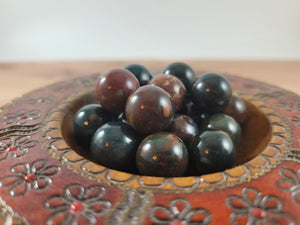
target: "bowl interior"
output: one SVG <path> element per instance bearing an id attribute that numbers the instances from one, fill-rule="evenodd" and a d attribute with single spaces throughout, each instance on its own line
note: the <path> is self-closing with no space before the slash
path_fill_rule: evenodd
<path id="1" fill-rule="evenodd" d="M 272 130 L 270 122 L 265 114 L 257 107 L 253 104 L 246 100 L 247 108 L 247 120 L 241 125 L 242 133 L 240 142 L 238 145 L 236 150 L 237 154 L 235 166 L 243 164 L 252 159 L 260 153 L 267 145 L 271 138 Z M 97 103 L 95 96 L 93 92 L 89 92 L 77 98 L 73 101 L 70 104 L 66 109 L 64 119 L 63 119 L 61 128 L 63 137 L 68 145 L 75 151 L 80 155 L 88 159 L 89 160 L 93 161 L 89 156 L 86 150 L 81 148 L 76 142 L 73 130 L 73 120 L 76 113 L 83 106 L 88 104 Z M 199 175 L 191 168 L 190 168 L 186 176 Z M 126 168 L 124 168 L 124 171 L 126 172 Z"/>

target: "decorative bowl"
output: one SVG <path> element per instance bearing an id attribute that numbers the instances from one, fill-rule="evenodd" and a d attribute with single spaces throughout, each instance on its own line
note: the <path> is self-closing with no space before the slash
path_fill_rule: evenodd
<path id="1" fill-rule="evenodd" d="M 148 224 L 167 224 L 176 225 L 199 224 L 296 224 L 300 219 L 300 149 L 300 96 L 270 85 L 234 76 L 226 75 L 236 93 L 248 103 L 248 118 L 243 127 L 242 140 L 238 147 L 236 164 L 234 168 L 221 172 L 207 175 L 170 178 L 144 176 L 113 170 L 94 163 L 86 158 L 75 142 L 72 126 L 72 121 L 77 110 L 84 105 L 95 102 L 94 90 L 97 74 L 58 83 L 36 90 L 10 102 L 0 109 L 0 224 Z"/>

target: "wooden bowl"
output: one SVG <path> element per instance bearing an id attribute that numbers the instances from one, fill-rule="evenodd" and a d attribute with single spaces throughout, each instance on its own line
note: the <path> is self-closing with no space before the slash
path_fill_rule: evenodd
<path id="1" fill-rule="evenodd" d="M 74 116 L 78 109 L 84 105 L 95 102 L 94 89 L 97 76 L 93 75 L 54 84 L 30 93 L 5 105 L 0 111 L 0 224 L 81 224 L 170 224 L 175 225 L 198 224 L 296 224 L 300 219 L 299 211 L 300 207 L 300 97 L 294 94 L 276 87 L 254 81 L 227 75 L 234 91 L 244 98 L 248 107 L 248 118 L 242 126 L 242 139 L 237 149 L 237 160 L 234 168 L 221 172 L 207 175 L 170 178 L 144 176 L 117 171 L 98 165 L 87 159 L 75 142 L 72 126 Z"/>

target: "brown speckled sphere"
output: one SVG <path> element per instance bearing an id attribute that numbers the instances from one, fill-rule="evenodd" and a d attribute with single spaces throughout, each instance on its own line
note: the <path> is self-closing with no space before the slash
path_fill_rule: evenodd
<path id="1" fill-rule="evenodd" d="M 146 137 L 139 146 L 136 153 L 136 157 L 137 167 L 139 171 L 142 175 L 152 176 L 169 177 L 175 177 L 182 176 L 185 174 L 187 167 L 189 158 L 188 155 L 188 151 L 182 140 L 175 135 L 171 133 L 165 132 L 157 132 L 159 133 L 152 134 Z"/>
<path id="2" fill-rule="evenodd" d="M 184 99 L 186 94 L 186 89 L 183 83 L 176 77 L 171 75 L 165 74 L 160 74 L 158 75 L 153 77 L 152 80 L 149 81 L 148 84 L 153 84 L 159 87 L 160 87 L 169 93 L 172 99 L 172 101 L 176 111 L 180 110 L 183 104 Z"/>
<path id="3" fill-rule="evenodd" d="M 134 93 L 128 98 L 126 105 L 125 112 L 128 123 L 136 130 L 141 133 L 148 134 L 160 131 L 168 127 L 172 120 L 174 116 L 174 109 L 172 103 L 171 97 L 166 91 L 161 88 L 154 85 L 146 85 L 141 87 Z"/>
<path id="4" fill-rule="evenodd" d="M 101 74 L 98 79 L 96 83 L 96 97 L 99 102 L 103 108 L 111 112 L 118 113 L 124 111 L 125 106 L 128 96 L 133 92 L 138 89 L 139 85 L 139 81 L 137 79 L 130 71 L 120 68 L 115 68 L 107 71 Z"/>

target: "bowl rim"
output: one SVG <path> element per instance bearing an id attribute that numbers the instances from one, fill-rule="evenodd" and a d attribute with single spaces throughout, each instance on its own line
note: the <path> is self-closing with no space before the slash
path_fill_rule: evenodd
<path id="1" fill-rule="evenodd" d="M 92 90 L 85 90 L 69 97 L 65 99 L 54 108 L 50 112 L 45 120 L 47 125 L 43 131 L 44 143 L 48 147 L 50 155 L 59 161 L 69 169 L 91 180 L 112 185 L 124 186 L 131 188 L 155 191 L 176 192 L 176 191 L 185 192 L 195 192 L 212 191 L 216 189 L 222 189 L 244 183 L 260 177 L 277 167 L 287 154 L 289 143 L 291 143 L 291 128 L 283 115 L 274 109 L 271 105 L 267 104 L 262 99 L 237 92 L 242 98 L 256 106 L 258 110 L 262 111 L 269 121 L 271 126 L 271 135 L 266 147 L 257 155 L 249 161 L 243 164 L 221 172 L 214 173 L 197 176 L 175 177 L 157 177 L 132 174 L 125 172 L 119 171 L 102 166 L 86 159 L 71 148 L 64 139 L 62 128 L 67 109 L 72 106 L 72 102 L 76 99 L 84 95 L 88 95 Z"/>

